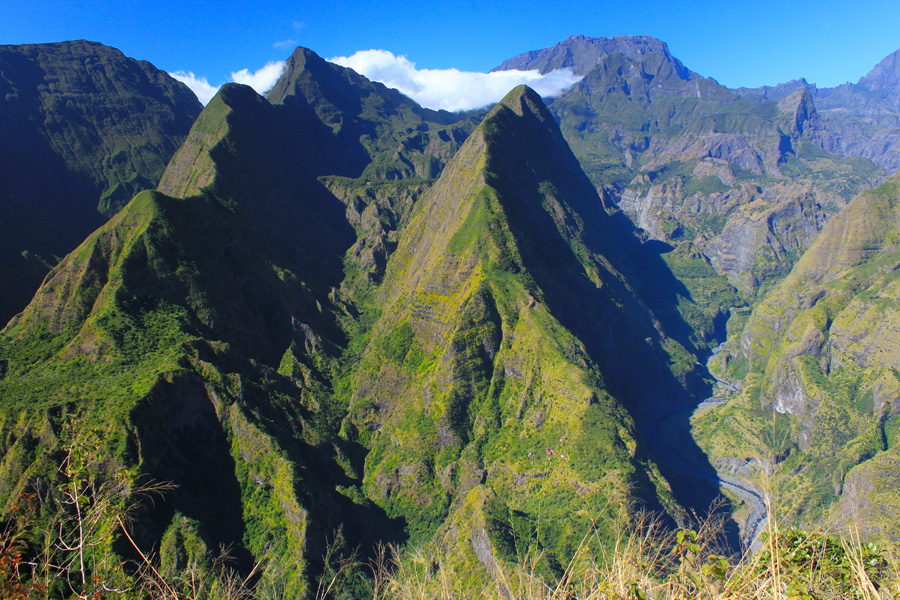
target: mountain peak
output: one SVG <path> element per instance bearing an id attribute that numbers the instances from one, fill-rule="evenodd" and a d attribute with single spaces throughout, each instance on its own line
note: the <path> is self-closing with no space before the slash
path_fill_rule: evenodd
<path id="1" fill-rule="evenodd" d="M 383 97 L 385 101 L 421 113 L 431 113 L 396 90 L 388 88 L 381 83 L 370 80 L 351 69 L 327 61 L 308 48 L 297 47 L 286 62 L 281 76 L 272 89 L 264 95 L 273 104 L 282 104 L 290 96 L 303 97 L 304 101 L 312 105 L 324 100 L 341 110 L 357 110 L 359 105 L 364 103 L 363 98 L 374 95 Z"/>
<path id="2" fill-rule="evenodd" d="M 647 53 L 670 54 L 667 44 L 663 41 L 651 36 L 620 36 L 595 38 L 582 35 L 573 35 L 565 39 L 560 45 L 571 47 L 596 48 L 603 48 L 607 53 L 620 52 L 633 59 L 639 58 Z"/>
<path id="3" fill-rule="evenodd" d="M 0 139 L 5 140 L 0 151 L 0 277 L 5 291 L 0 296 L 0 325 L 25 307 L 57 258 L 73 250 L 83 239 L 126 204 L 139 191 L 153 188 L 203 107 L 187 87 L 147 62 L 128 58 L 119 50 L 93 41 L 77 40 L 44 44 L 0 45 Z"/>
<path id="4" fill-rule="evenodd" d="M 507 164 L 514 157 L 521 162 L 539 159 L 534 154 L 536 149 L 541 162 L 551 162 L 555 164 L 553 172 L 566 172 L 568 182 L 583 178 L 587 182 L 575 158 L 564 139 L 554 118 L 538 93 L 523 83 L 511 90 L 485 118 L 481 126 L 485 133 L 488 153 L 493 156 L 488 164 Z M 492 153 L 493 148 L 502 148 L 502 152 Z M 572 193 L 573 198 L 581 195 Z M 588 190 L 592 189 L 588 183 Z"/>
<path id="5" fill-rule="evenodd" d="M 809 91 L 806 87 L 800 87 L 789 95 L 778 102 L 779 108 L 787 114 L 791 115 L 791 126 L 794 133 L 801 135 L 807 127 L 820 128 L 821 124 L 813 99 Z"/>
<path id="6" fill-rule="evenodd" d="M 575 438 L 590 440 L 579 452 L 580 460 L 620 464 L 623 489 L 634 490 L 640 466 L 632 467 L 621 446 L 598 441 L 599 431 L 583 424 L 605 422 L 631 442 L 627 413 L 593 372 L 609 373 L 610 391 L 628 363 L 641 365 L 644 381 L 653 380 L 660 364 L 646 341 L 657 335 L 638 297 L 621 283 L 625 276 L 617 270 L 624 252 L 616 225 L 603 210 L 602 203 L 537 92 L 523 84 L 510 91 L 471 134 L 418 205 L 389 262 L 379 296 L 379 318 L 357 372 L 359 379 L 351 406 L 364 406 L 357 399 L 372 398 L 378 410 L 353 410 L 351 418 L 360 431 L 402 431 L 416 414 L 415 442 L 399 446 L 382 433 L 370 434 L 375 448 L 366 464 L 366 493 L 391 514 L 404 507 L 411 532 L 422 531 L 441 509 L 446 494 L 459 497 L 482 483 L 505 497 L 515 493 L 528 498 L 527 512 L 542 492 L 513 484 L 527 463 L 516 457 L 555 445 L 559 451 Z M 408 359 L 386 360 L 382 349 L 398 336 L 402 330 L 409 346 L 442 368 L 424 370 Z M 598 497 L 604 494 L 589 471 L 575 469 L 571 480 Z M 528 405 L 491 400 L 489 392 L 502 386 L 502 398 L 529 397 Z M 486 481 L 466 473 L 495 472 L 506 468 L 513 476 Z M 656 490 L 645 488 L 631 498 L 656 506 Z M 498 448 L 489 458 L 467 458 L 475 447 Z M 566 514 L 576 511 L 582 499 L 560 500 Z M 416 467 L 441 461 L 450 466 L 428 471 Z M 412 478 L 397 478 L 397 468 L 422 474 Z M 519 428 L 539 413 L 541 425 Z M 553 381 L 542 375 L 553 368 Z M 461 474 L 450 479 L 441 472 Z M 505 440 L 522 440 L 522 447 Z"/>
<path id="7" fill-rule="evenodd" d="M 553 119 L 552 115 L 545 106 L 539 94 L 527 85 L 523 84 L 512 89 L 500 102 L 499 105 L 505 106 L 521 117 L 528 113 L 539 116 L 541 120 Z"/>
<path id="8" fill-rule="evenodd" d="M 810 84 L 805 78 L 801 77 L 784 83 L 780 83 L 774 86 L 761 86 L 757 88 L 751 88 L 741 87 L 734 90 L 737 93 L 742 95 L 747 94 L 758 96 L 768 99 L 779 100 L 785 98 L 800 88 L 804 88 L 810 91 L 811 95 L 817 93 L 819 88 L 814 84 Z"/>
<path id="9" fill-rule="evenodd" d="M 281 76 L 271 90 L 266 93 L 266 98 L 274 104 L 282 103 L 286 97 L 297 94 L 298 82 L 302 77 L 304 73 L 310 72 L 320 77 L 330 67 L 334 67 L 311 50 L 303 47 L 297 47 L 286 62 Z"/>
<path id="10" fill-rule="evenodd" d="M 886 57 L 881 61 L 868 73 L 859 80 L 857 85 L 870 89 L 884 89 L 897 87 L 900 83 L 900 50 L 897 50 Z"/>
<path id="11" fill-rule="evenodd" d="M 641 63 L 653 57 L 661 57 L 666 61 L 672 63 L 680 78 L 687 80 L 697 77 L 671 54 L 665 42 L 649 36 L 624 36 L 595 38 L 578 35 L 568 37 L 562 42 L 552 47 L 525 53 L 505 61 L 493 70 L 539 70 L 542 74 L 557 69 L 568 68 L 578 75 L 584 75 L 591 71 L 607 57 L 612 54 L 622 54 L 626 59 Z"/>

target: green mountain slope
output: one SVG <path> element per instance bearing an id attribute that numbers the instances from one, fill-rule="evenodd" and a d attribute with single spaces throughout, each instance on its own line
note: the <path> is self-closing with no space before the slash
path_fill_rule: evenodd
<path id="1" fill-rule="evenodd" d="M 259 417 L 249 411 L 266 412 L 282 401 L 276 422 L 298 440 L 303 404 L 265 388 L 286 385 L 272 367 L 250 361 L 245 352 L 263 352 L 260 360 L 273 360 L 273 340 L 265 334 L 291 335 L 283 313 L 276 312 L 278 275 L 262 258 L 241 252 L 229 254 L 226 245 L 248 233 L 225 208 L 200 198 L 184 201 L 145 191 L 54 270 L 28 309 L 3 333 L 3 353 L 6 369 L 1 391 L 7 423 L 13 423 L 3 449 L 12 470 L 6 474 L 8 502 L 33 489 L 48 489 L 47 510 L 62 502 L 54 492 L 66 484 L 57 464 L 83 437 L 103 440 L 96 453 L 102 458 L 90 476 L 100 481 L 146 477 L 179 485 L 138 527 L 135 536 L 147 548 L 164 534 L 173 536 L 183 519 L 192 524 L 207 546 L 232 545 L 246 563 L 248 545 L 258 551 L 265 542 L 259 535 L 274 523 L 259 520 L 270 504 L 295 498 L 293 468 L 282 455 L 284 451 L 252 425 Z M 305 521 L 281 522 L 276 547 L 294 560 L 300 560 Z M 270 485 L 250 503 L 243 503 L 242 493 L 252 490 L 251 476 Z M 193 235 L 200 222 L 209 229 L 203 238 Z M 41 431 L 53 432 L 36 446 L 33 441 Z M 257 311 L 233 310 L 243 300 Z M 203 560 L 202 547 L 189 561 Z M 298 282 L 294 294 L 305 292 Z"/>
<path id="2" fill-rule="evenodd" d="M 680 399 L 697 363 L 680 366 L 674 358 L 689 352 L 670 336 L 641 296 L 640 253 L 607 214 L 538 95 L 523 86 L 512 91 L 476 129 L 418 205 L 390 260 L 375 302 L 378 317 L 349 383 L 351 402 L 347 434 L 372 449 L 366 459 L 363 489 L 391 516 L 406 518 L 413 541 L 442 540 L 458 551 L 463 573 L 479 560 L 490 573 L 496 560 L 514 560 L 529 548 L 541 547 L 551 565 L 567 561 L 592 521 L 604 511 L 623 507 L 680 510 L 635 427 L 635 419 L 648 419 L 652 409 Z"/>
<path id="3" fill-rule="evenodd" d="M 74 42 L 0 47 L 0 136 L 5 141 L 0 151 L 0 207 L 5 215 L 0 223 L 0 274 L 5 292 L 0 296 L 0 322 L 5 322 L 26 305 L 50 267 L 140 191 L 154 188 L 169 160 L 186 135 L 202 106 L 186 87 L 144 61 L 129 59 L 117 50 L 92 42 Z"/>
<path id="4" fill-rule="evenodd" d="M 407 217 L 412 203 L 430 184 L 403 160 L 412 157 L 434 167 L 464 139 L 472 125 L 444 126 L 449 116 L 425 111 L 385 89 L 300 49 L 285 74 L 286 81 L 331 82 L 333 93 L 379 109 L 321 110 L 330 117 L 353 122 L 356 138 L 320 119 L 316 110 L 329 100 L 308 90 L 301 101 L 288 92 L 273 105 L 246 86 L 227 85 L 206 107 L 160 181 L 160 191 L 141 193 L 53 270 L 30 305 L 0 333 L 0 398 L 2 409 L 3 503 L 7 507 L 24 493 L 42 494 L 41 527 L 67 514 L 66 491 L 83 482 L 59 467 L 88 443 L 94 448 L 82 466 L 94 487 L 136 486 L 146 480 L 171 482 L 178 488 L 151 502 L 129 494 L 116 499 L 99 521 L 112 532 L 95 551 L 90 577 L 109 584 L 127 577 L 115 556 L 135 557 L 112 516 L 130 505 L 136 514 L 132 535 L 143 549 L 160 548 L 161 567 L 169 572 L 195 567 L 208 570 L 218 546 L 231 547 L 240 571 L 248 572 L 254 560 L 270 560 L 264 585 L 281 586 L 289 596 L 301 595 L 321 564 L 326 537 L 346 525 L 349 541 L 370 547 L 378 540 L 402 539 L 405 531 L 362 495 L 355 465 L 363 448 L 337 436 L 345 408 L 332 389 L 348 339 L 343 322 L 354 320 L 353 294 L 337 291 L 347 271 L 359 290 L 369 289 L 393 245 L 392 233 Z M 363 163 L 391 162 L 398 166 L 387 171 Z M 91 507 L 106 506 L 93 496 Z"/>
<path id="5" fill-rule="evenodd" d="M 403 536 L 402 528 L 389 526 L 384 513 L 361 496 L 349 458 L 361 451 L 336 437 L 342 411 L 330 391 L 346 336 L 338 319 L 353 307 L 337 303 L 336 288 L 344 277 L 344 253 L 352 247 L 374 252 L 390 248 L 390 223 L 362 217 L 383 201 L 402 218 L 403 211 L 428 184 L 423 178 L 395 184 L 396 195 L 386 197 L 377 181 L 364 197 L 354 197 L 357 182 L 336 175 L 363 175 L 364 165 L 354 164 L 330 173 L 344 145 L 348 156 L 359 156 L 360 139 L 343 139 L 308 110 L 318 99 L 272 104 L 245 86 L 226 85 L 204 110 L 163 177 L 158 192 L 142 193 L 53 270 L 33 301 L 0 335 L 4 473 L 2 491 L 6 507 L 23 493 L 43 489 L 46 520 L 65 513 L 64 490 L 71 483 L 59 463 L 86 439 L 101 439 L 88 472 L 97 485 L 146 480 L 171 481 L 179 487 L 143 510 L 132 533 L 140 546 L 175 548 L 161 557 L 165 569 L 207 564 L 220 545 L 231 547 L 245 573 L 254 559 L 272 557 L 270 576 L 285 573 L 287 594 L 301 594 L 316 567 L 327 536 L 344 523 L 352 533 L 352 542 L 370 544 Z M 343 83 L 345 97 L 357 96 L 386 108 L 377 113 L 351 116 L 384 137 L 373 139 L 371 162 L 395 149 L 396 140 L 424 142 L 435 128 L 429 152 L 439 155 L 465 137 L 466 126 L 437 135 L 446 128 L 420 118 L 432 114 L 412 106 L 402 122 L 388 90 L 357 77 Z M 106 540 L 99 556 L 130 551 L 118 533 Z M 347 213 L 359 215 L 358 228 L 369 235 L 360 245 Z M 324 175 L 346 201 L 342 203 L 318 178 Z M 319 69 L 346 71 L 310 55 Z M 316 78 L 300 68 L 289 71 L 285 77 Z M 140 499 L 127 496 L 115 505 L 121 508 Z M 123 578 L 121 569 L 97 577 Z M 393 173 L 415 174 L 401 163 Z M 178 546 L 186 539 L 196 540 L 189 549 Z"/>
<path id="6" fill-rule="evenodd" d="M 208 576 L 217 547 L 231 546 L 238 570 L 247 574 L 254 560 L 270 560 L 259 585 L 280 587 L 292 598 L 307 593 L 320 570 L 326 540 L 343 524 L 348 543 L 369 547 L 378 540 L 426 542 L 438 531 L 460 548 L 462 562 L 487 578 L 494 560 L 512 560 L 528 545 L 545 549 L 550 574 L 603 509 L 648 507 L 679 515 L 684 490 L 670 490 L 635 426 L 703 385 L 698 359 L 713 333 L 696 334 L 690 323 L 710 324 L 723 307 L 693 299 L 652 247 L 639 245 L 619 219 L 609 216 L 539 97 L 526 88 L 514 90 L 477 128 L 473 120 L 423 109 L 397 93 L 298 48 L 266 99 L 244 86 L 226 84 L 200 114 L 154 190 L 140 193 L 52 270 L 28 307 L 0 332 L 0 497 L 5 509 L 25 494 L 38 494 L 42 508 L 27 539 L 33 553 L 56 521 L 73 522 L 66 494 L 78 490 L 106 534 L 93 552 L 87 580 L 115 585 L 130 577 L 120 559 L 137 559 L 114 516 L 130 508 L 130 532 L 139 548 L 158 549 L 161 572 L 178 573 L 195 566 Z M 128 491 L 149 480 L 177 485 L 150 500 Z M 69 538 L 57 544 L 53 560 L 64 561 Z M 108 506 L 101 491 L 117 490 Z"/>
<path id="7" fill-rule="evenodd" d="M 733 339 L 722 356 L 727 375 L 745 380 L 740 398 L 700 418 L 698 429 L 700 442 L 718 459 L 737 456 L 775 456 L 774 466 L 791 519 L 802 522 L 818 518 L 840 499 L 836 515 L 859 520 L 854 523 L 870 533 L 878 528 L 892 536 L 897 526 L 891 515 L 897 506 L 892 494 L 897 481 L 889 467 L 895 453 L 897 400 L 900 390 L 897 368 L 897 268 L 900 255 L 897 230 L 900 183 L 896 175 L 880 186 L 859 195 L 828 223 L 791 272 L 751 314 L 738 339 Z"/>

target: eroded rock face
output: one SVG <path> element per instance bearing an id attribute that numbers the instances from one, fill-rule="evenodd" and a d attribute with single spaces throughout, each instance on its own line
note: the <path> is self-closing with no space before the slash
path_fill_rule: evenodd
<path id="1" fill-rule="evenodd" d="M 549 105 L 559 121 L 565 136 L 594 184 L 640 228 L 644 237 L 671 243 L 691 242 L 702 250 L 733 283 L 752 295 L 765 279 L 786 273 L 828 218 L 857 193 L 876 184 L 885 173 L 868 160 L 844 159 L 846 155 L 874 157 L 875 152 L 863 143 L 849 148 L 839 130 L 846 125 L 829 120 L 816 106 L 828 96 L 802 81 L 762 90 L 730 90 L 683 67 L 663 43 L 652 38 L 595 38 L 572 37 L 551 48 L 527 53 L 505 62 L 497 69 L 536 68 L 543 72 L 566 67 L 585 77 Z M 878 135 L 880 147 L 889 152 L 898 139 L 884 123 L 865 135 Z"/>
<path id="2" fill-rule="evenodd" d="M 865 539 L 879 540 L 884 536 L 893 541 L 900 539 L 897 507 L 900 500 L 897 496 L 897 490 L 900 483 L 900 457 L 896 451 L 888 451 L 850 470 L 843 482 L 842 494 L 840 501 L 831 512 L 831 516 L 844 531 L 859 535 Z"/>
<path id="3" fill-rule="evenodd" d="M 786 153 L 793 153 L 792 145 L 815 143 L 817 147 L 831 144 L 830 138 L 812 123 L 817 122 L 814 109 L 804 105 L 810 96 L 806 93 L 804 98 L 795 98 L 794 115 L 790 121 L 795 139 L 785 135 L 774 141 L 774 152 L 752 150 L 745 137 L 717 135 L 704 141 L 682 142 L 667 147 L 643 170 L 660 169 L 673 162 L 695 165 L 688 175 L 672 177 L 661 183 L 654 183 L 654 177 L 645 173 L 636 176 L 624 190 L 613 194 L 613 200 L 649 238 L 675 243 L 689 240 L 702 249 L 719 271 L 745 292 L 752 295 L 763 281 L 787 270 L 818 234 L 828 217 L 848 200 L 839 192 L 822 188 L 807 180 L 790 180 L 778 169 Z M 777 177 L 762 185 L 741 182 L 735 174 L 736 170 Z"/>
<path id="4" fill-rule="evenodd" d="M 647 176 L 640 176 L 619 196 L 618 205 L 647 237 L 672 243 L 691 241 L 707 255 L 719 272 L 727 276 L 737 287 L 752 295 L 763 281 L 789 267 L 809 245 L 818 233 L 830 214 L 822 203 L 835 200 L 834 195 L 812 193 L 803 184 L 779 183 L 766 190 L 746 183 L 713 193 L 694 191 L 682 179 L 646 186 Z M 708 158 L 697 163 L 693 173 L 705 177 L 713 177 L 724 186 L 734 181 L 730 166 L 725 160 Z"/>
<path id="5" fill-rule="evenodd" d="M 749 293 L 755 293 L 760 283 L 794 261 L 804 249 L 809 246 L 825 222 L 827 215 L 819 203 L 802 188 L 779 186 L 778 191 L 758 196 L 732 213 L 720 235 L 704 245 L 706 251 L 719 271 L 729 276 L 732 281 Z"/>
<path id="6" fill-rule="evenodd" d="M 369 282 L 379 283 L 383 277 L 388 258 L 396 247 L 398 239 L 398 230 L 408 221 L 415 202 L 431 187 L 431 182 L 423 182 L 411 185 L 394 185 L 386 183 L 378 186 L 359 187 L 343 179 L 333 179 L 328 181 L 329 191 L 345 204 L 348 222 L 361 233 L 350 251 Z"/>

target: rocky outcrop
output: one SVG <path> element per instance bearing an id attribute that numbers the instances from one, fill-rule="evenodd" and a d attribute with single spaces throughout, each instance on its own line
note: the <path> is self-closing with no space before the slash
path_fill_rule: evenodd
<path id="1" fill-rule="evenodd" d="M 671 66 L 678 77 L 687 81 L 700 77 L 686 68 L 670 52 L 665 42 L 649 36 L 622 36 L 610 38 L 593 38 L 580 35 L 570 37 L 553 47 L 525 53 L 507 60 L 492 71 L 513 70 L 539 70 L 542 74 L 558 69 L 568 68 L 578 75 L 584 75 L 595 69 L 608 55 L 620 54 L 628 60 L 639 63 L 660 57 Z"/>
<path id="2" fill-rule="evenodd" d="M 805 141 L 816 145 L 826 151 L 832 153 L 839 153 L 840 147 L 833 139 L 825 124 L 818 114 L 813 98 L 808 89 L 802 87 L 778 102 L 779 109 L 788 116 L 785 129 L 795 146 L 805 136 Z"/>
<path id="3" fill-rule="evenodd" d="M 552 48 L 526 53 L 502 64 L 498 69 L 536 68 L 544 72 L 557 68 L 571 68 L 585 77 L 549 105 L 591 181 L 641 229 L 644 237 L 669 242 L 689 241 L 710 254 L 720 271 L 751 295 L 766 278 L 786 272 L 828 217 L 858 192 L 875 184 L 883 174 L 872 162 L 843 159 L 841 143 L 817 109 L 815 88 L 801 81 L 762 93 L 737 93 L 685 69 L 661 42 L 652 38 L 596 38 L 572 37 Z M 883 144 L 890 145 L 894 139 L 886 135 Z"/>

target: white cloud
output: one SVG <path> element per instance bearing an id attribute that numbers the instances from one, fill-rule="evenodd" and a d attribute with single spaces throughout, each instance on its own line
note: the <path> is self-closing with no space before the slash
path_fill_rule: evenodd
<path id="1" fill-rule="evenodd" d="M 243 69 L 239 71 L 231 73 L 231 81 L 238 83 L 248 85 L 260 94 L 267 92 L 273 87 L 281 75 L 285 65 L 285 61 L 269 62 L 263 67 L 252 73 L 247 69 Z"/>
<path id="2" fill-rule="evenodd" d="M 202 104 L 206 105 L 217 92 L 220 86 L 212 86 L 205 77 L 198 77 L 192 72 L 178 71 L 168 74 L 172 77 L 188 86 L 195 94 Z"/>
<path id="3" fill-rule="evenodd" d="M 334 57 L 330 61 L 353 69 L 368 78 L 397 89 L 423 106 L 434 109 L 457 111 L 479 108 L 497 102 L 514 87 L 520 84 L 527 84 L 543 97 L 557 96 L 581 79 L 566 68 L 542 75 L 537 71 L 502 71 L 487 73 L 461 71 L 456 69 L 417 69 L 415 64 L 404 56 L 397 56 L 386 50 L 367 50 L 357 52 L 349 57 Z M 230 73 L 230 81 L 248 85 L 262 95 L 271 89 L 283 72 L 285 61 L 269 63 L 252 73 L 248 68 Z M 191 72 L 180 71 L 169 74 L 190 87 L 205 106 L 220 87 L 211 85 L 205 77 L 199 77 Z"/>
<path id="4" fill-rule="evenodd" d="M 581 79 L 566 68 L 542 75 L 537 71 L 502 71 L 487 73 L 460 71 L 456 69 L 419 69 L 404 56 L 397 56 L 386 50 L 368 50 L 357 52 L 349 57 L 336 57 L 328 60 L 342 66 L 348 67 L 372 80 L 378 81 L 398 90 L 427 108 L 457 111 L 479 108 L 499 101 L 513 88 L 520 84 L 527 84 L 544 97 L 556 96 Z"/>
<path id="5" fill-rule="evenodd" d="M 286 39 L 273 43 L 273 47 L 278 48 L 292 48 L 298 44 L 298 40 L 292 39 Z"/>
<path id="6" fill-rule="evenodd" d="M 252 73 L 247 68 L 231 73 L 230 80 L 234 82 L 249 85 L 259 94 L 263 94 L 271 89 L 275 84 L 283 71 L 285 62 L 283 61 L 269 63 Z M 202 104 L 206 105 L 218 91 L 221 86 L 212 86 L 205 77 L 198 77 L 193 72 L 177 71 L 168 74 L 188 86 L 195 94 Z"/>

